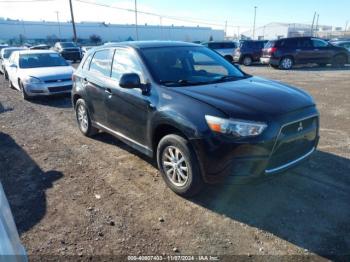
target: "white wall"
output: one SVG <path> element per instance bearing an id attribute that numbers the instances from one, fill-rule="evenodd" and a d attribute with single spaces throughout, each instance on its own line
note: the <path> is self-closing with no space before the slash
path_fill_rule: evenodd
<path id="1" fill-rule="evenodd" d="M 63 39 L 71 39 L 73 35 L 72 26 L 70 23 L 60 23 L 61 34 L 60 36 L 58 23 L 54 22 L 34 22 L 8 21 L 0 20 L 0 39 L 5 40 L 16 38 L 18 39 L 20 34 L 24 35 L 26 39 L 45 39 L 49 36 L 53 35 Z M 211 36 L 212 36 L 214 40 L 224 40 L 224 30 L 214 30 L 208 27 L 200 27 L 158 26 L 151 26 L 139 25 L 138 28 L 139 36 L 139 40 L 168 40 L 191 41 L 208 41 Z M 136 40 L 136 33 L 134 25 L 116 25 L 97 23 L 77 23 L 76 25 L 78 38 L 89 39 L 89 36 L 93 34 L 99 35 L 103 41 L 124 41 L 131 37 L 132 39 Z"/>

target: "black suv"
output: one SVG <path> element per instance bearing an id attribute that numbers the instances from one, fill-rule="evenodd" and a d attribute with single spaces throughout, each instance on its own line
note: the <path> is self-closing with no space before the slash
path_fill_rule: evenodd
<path id="1" fill-rule="evenodd" d="M 52 49 L 59 53 L 67 60 L 72 60 L 73 62 L 80 61 L 82 56 L 80 47 L 78 46 L 73 42 L 57 42 Z"/>
<path id="2" fill-rule="evenodd" d="M 140 42 L 134 41 L 114 44 L 98 47 L 88 51 L 73 76 L 73 84 L 72 99 L 79 128 L 84 135 L 92 136 L 100 130 L 110 133 L 132 147 L 157 160 L 158 166 L 165 181 L 172 190 L 183 196 L 191 196 L 198 192 L 204 182 L 211 183 L 219 181 L 226 176 L 230 176 L 234 179 L 244 180 L 262 175 L 269 175 L 286 170 L 309 156 L 315 151 L 318 141 L 318 112 L 312 98 L 304 91 L 279 83 L 248 75 L 243 72 L 214 51 L 200 45 L 180 42 Z"/>
<path id="3" fill-rule="evenodd" d="M 273 67 L 287 70 L 292 68 L 296 64 L 300 64 L 315 63 L 321 66 L 326 66 L 327 64 L 331 64 L 335 66 L 344 66 L 349 60 L 349 52 L 344 48 L 335 46 L 322 39 L 307 37 L 297 37 L 293 38 L 286 38 L 268 42 L 263 51 L 263 55 L 260 61 L 264 64 L 269 64 Z"/>
<path id="4" fill-rule="evenodd" d="M 268 41 L 267 40 L 259 41 L 249 40 L 245 40 L 247 41 L 242 41 L 239 46 L 234 52 L 233 57 L 233 61 L 236 63 L 242 64 L 246 66 L 250 66 L 252 63 L 256 62 L 260 62 L 260 59 L 262 55 L 262 51 L 265 45 Z"/>

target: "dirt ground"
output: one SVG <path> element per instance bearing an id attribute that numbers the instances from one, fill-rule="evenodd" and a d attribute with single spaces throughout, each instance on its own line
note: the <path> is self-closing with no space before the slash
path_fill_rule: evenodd
<path id="1" fill-rule="evenodd" d="M 93 139 L 86 138 L 78 131 L 69 97 L 59 97 L 40 99 L 29 102 L 23 101 L 18 91 L 10 89 L 0 75 L 0 177 L 12 209 L 21 240 L 33 260 L 54 255 L 59 258 L 63 255 L 73 255 L 83 259 L 94 259 L 98 255 L 111 256 L 122 255 L 249 255 L 253 257 L 264 254 L 264 258 L 305 258 L 305 254 L 317 260 L 330 258 L 334 255 L 350 255 L 350 67 L 342 69 L 304 67 L 289 71 L 279 71 L 263 66 L 242 67 L 248 73 L 281 81 L 300 87 L 312 94 L 316 101 L 321 114 L 321 139 L 318 150 L 310 159 L 297 168 L 266 181 L 241 185 L 226 185 L 207 186 L 200 195 L 192 199 L 183 199 L 167 188 L 153 162 L 106 133 L 101 133 Z"/>

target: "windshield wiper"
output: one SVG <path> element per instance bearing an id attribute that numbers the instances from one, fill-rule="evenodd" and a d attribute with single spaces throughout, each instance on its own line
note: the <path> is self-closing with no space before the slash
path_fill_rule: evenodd
<path id="1" fill-rule="evenodd" d="M 227 75 L 225 76 L 223 76 L 215 79 L 213 82 L 221 82 L 229 80 L 234 80 L 243 79 L 244 77 L 245 76 L 239 77 L 241 76 Z"/>
<path id="2" fill-rule="evenodd" d="M 198 82 L 190 81 L 185 79 L 181 79 L 179 80 L 160 80 L 159 82 L 160 84 L 168 86 L 169 85 L 185 86 L 200 85 L 209 83 L 207 82 Z"/>

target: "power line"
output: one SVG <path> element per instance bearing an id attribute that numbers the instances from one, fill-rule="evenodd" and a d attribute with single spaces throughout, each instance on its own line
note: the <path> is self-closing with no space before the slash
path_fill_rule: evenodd
<path id="1" fill-rule="evenodd" d="M 191 23 L 207 25 L 214 26 L 224 27 L 225 24 L 213 23 L 203 22 L 205 21 L 195 18 L 188 18 L 171 16 L 162 14 L 137 10 L 137 13 L 153 16 L 164 18 L 177 21 L 187 22 Z M 100 3 L 96 3 L 84 0 L 75 0 L 75 1 L 87 4 L 98 6 L 115 9 L 125 11 L 131 12 L 135 13 L 135 9 L 126 8 L 118 7 Z M 236 28 L 237 26 L 228 24 L 227 26 Z"/>
<path id="2" fill-rule="evenodd" d="M 40 2 L 52 2 L 56 0 L 0 0 L 0 3 L 25 3 Z"/>

